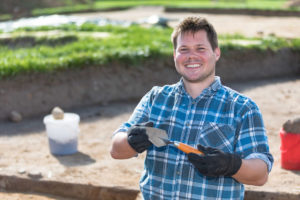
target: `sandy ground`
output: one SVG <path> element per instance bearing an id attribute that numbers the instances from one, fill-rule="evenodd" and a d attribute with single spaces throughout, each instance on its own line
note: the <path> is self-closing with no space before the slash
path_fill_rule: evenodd
<path id="1" fill-rule="evenodd" d="M 169 25 L 173 27 L 179 22 L 177 21 L 189 16 L 199 16 L 207 18 L 214 26 L 216 30 L 219 34 L 240 34 L 251 37 L 256 36 L 266 36 L 270 34 L 278 36 L 283 37 L 291 38 L 300 36 L 300 17 L 272 17 L 258 16 L 236 15 L 220 15 L 216 14 L 196 13 L 181 12 L 179 13 L 164 12 L 164 9 L 161 7 L 137 7 L 137 8 L 121 11 L 106 12 L 94 13 L 90 13 L 76 14 L 76 16 L 83 16 L 89 18 L 103 17 L 104 18 L 116 20 L 123 20 L 133 22 L 140 22 L 152 16 L 159 16 L 164 18 L 169 19 Z"/>
<path id="2" fill-rule="evenodd" d="M 0 192 L 0 198 L 4 200 L 71 200 L 71 199 L 60 197 L 55 196 L 51 195 L 46 195 L 46 196 L 42 194 L 34 194 L 14 193 L 10 193 Z"/>
<path id="3" fill-rule="evenodd" d="M 123 121 L 127 120 L 136 103 L 120 103 L 112 104 L 102 107 L 87 108 L 76 111 L 81 117 L 78 153 L 73 155 L 65 156 L 54 156 L 49 153 L 49 148 L 45 129 L 41 119 L 36 119 L 26 120 L 18 124 L 7 123 L 1 124 L 0 155 L 0 173 L 8 175 L 17 175 L 23 177 L 28 177 L 30 173 L 40 172 L 45 180 L 55 180 L 88 184 L 111 186 L 121 186 L 134 188 L 138 188 L 139 177 L 143 167 L 143 163 L 144 155 L 127 160 L 113 160 L 109 154 L 109 147 L 112 133 Z M 263 115 L 268 134 L 271 152 L 275 158 L 275 162 L 267 184 L 262 187 L 247 186 L 247 189 L 256 190 L 300 193 L 300 172 L 281 169 L 280 160 L 280 144 L 279 131 L 285 121 L 293 117 L 300 115 L 300 79 L 294 79 L 271 80 L 235 84 L 231 84 L 232 87 L 252 98 L 259 106 Z M 35 199 L 33 195 L 27 195 L 29 199 Z M 0 197 L 8 194 L 4 193 L 0 193 Z M 16 196 L 11 199 L 20 199 Z"/>
<path id="4" fill-rule="evenodd" d="M 108 104 L 107 106 L 86 108 L 74 111 L 81 116 L 78 153 L 70 156 L 54 156 L 49 153 L 48 141 L 44 126 L 42 122 L 42 118 L 25 120 L 18 124 L 8 123 L 0 123 L 0 174 L 28 177 L 30 173 L 41 172 L 43 180 L 53 180 L 110 186 L 123 186 L 137 188 L 139 179 L 143 166 L 144 155 L 128 160 L 113 160 L 109 154 L 111 134 L 123 121 L 127 120 L 136 103 L 120 103 Z M 300 79 L 293 78 L 289 79 L 271 80 L 232 84 L 231 86 L 249 96 L 260 106 L 268 133 L 271 152 L 275 158 L 275 162 L 267 184 L 262 187 L 247 186 L 247 189 L 256 190 L 292 192 L 300 194 L 300 172 L 285 170 L 280 167 L 280 144 L 279 131 L 283 123 L 290 118 L 300 115 Z M 290 37 L 300 36 L 300 18 L 290 17 L 263 17 L 241 16 L 217 15 L 201 14 L 213 23 L 219 33 L 240 33 L 246 35 L 253 36 L 262 31 L 266 34 L 274 33 L 279 36 Z M 156 14 L 173 19 L 172 23 L 184 16 L 195 15 L 190 13 L 172 14 L 163 13 L 163 9 L 155 7 L 151 9 L 139 8 L 132 11 L 113 12 L 86 14 L 80 14 L 90 17 L 100 16 L 115 19 L 123 19 L 134 20 Z M 45 199 L 49 200 L 55 199 L 64 200 L 63 198 L 39 196 L 41 195 L 10 193 L 0 192 L 0 199 L 15 200 L 19 199 L 30 200 Z"/>

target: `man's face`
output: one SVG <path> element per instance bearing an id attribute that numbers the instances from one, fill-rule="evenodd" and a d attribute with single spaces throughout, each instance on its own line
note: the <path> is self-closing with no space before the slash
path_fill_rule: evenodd
<path id="1" fill-rule="evenodd" d="M 217 48 L 213 50 L 208 40 L 206 31 L 202 30 L 195 33 L 188 32 L 179 35 L 177 39 L 177 47 L 174 51 L 174 56 L 175 66 L 177 71 L 183 78 L 186 83 L 199 83 L 211 80 L 214 80 L 215 72 L 215 65 L 220 56 L 220 50 L 221 49 Z"/>

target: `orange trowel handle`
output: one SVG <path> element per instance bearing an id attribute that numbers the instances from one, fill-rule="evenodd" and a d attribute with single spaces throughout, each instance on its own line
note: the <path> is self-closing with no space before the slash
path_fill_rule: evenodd
<path id="1" fill-rule="evenodd" d="M 200 151 L 195 148 L 192 147 L 186 144 L 182 143 L 179 142 L 176 146 L 177 146 L 177 148 L 186 153 L 190 153 L 201 154 L 203 155 L 203 152 Z"/>

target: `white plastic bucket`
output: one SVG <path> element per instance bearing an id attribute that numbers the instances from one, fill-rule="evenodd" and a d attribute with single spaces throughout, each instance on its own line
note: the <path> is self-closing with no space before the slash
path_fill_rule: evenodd
<path id="1" fill-rule="evenodd" d="M 55 155 L 65 155 L 72 154 L 77 152 L 79 128 L 79 123 L 80 119 L 79 115 L 72 113 L 64 113 L 64 118 L 60 120 L 58 120 L 54 119 L 52 115 L 49 115 L 45 116 L 43 121 L 46 127 L 46 130 L 48 138 L 50 150 L 51 153 Z"/>

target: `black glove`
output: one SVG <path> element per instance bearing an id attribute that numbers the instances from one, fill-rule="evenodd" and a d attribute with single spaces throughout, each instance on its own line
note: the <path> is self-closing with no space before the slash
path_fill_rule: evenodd
<path id="1" fill-rule="evenodd" d="M 127 140 L 129 144 L 136 152 L 141 153 L 150 147 L 152 144 L 148 139 L 148 134 L 147 136 L 145 127 L 153 127 L 153 122 L 148 122 L 140 124 L 131 127 L 128 131 L 128 135 Z"/>
<path id="2" fill-rule="evenodd" d="M 188 159 L 199 171 L 201 173 L 206 176 L 211 176 L 215 177 L 220 176 L 231 176 L 233 175 L 240 169 L 242 162 L 241 158 L 237 155 L 236 154 L 226 153 L 218 149 L 209 147 L 205 147 L 199 144 L 197 146 L 198 150 L 202 151 L 205 155 L 200 155 L 192 153 L 188 153 Z"/>

